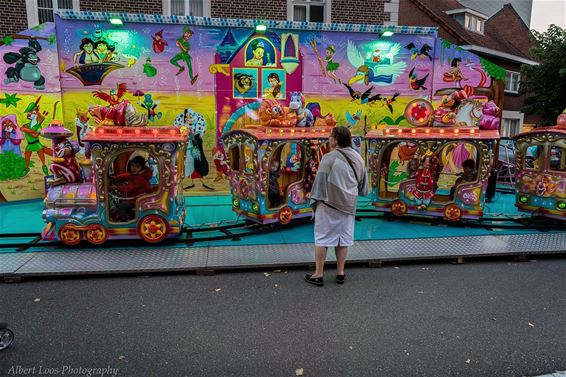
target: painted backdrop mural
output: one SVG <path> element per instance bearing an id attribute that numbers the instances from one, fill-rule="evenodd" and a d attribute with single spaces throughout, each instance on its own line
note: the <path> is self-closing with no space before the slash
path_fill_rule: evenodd
<path id="1" fill-rule="evenodd" d="M 48 167 L 52 153 L 50 140 L 40 137 L 39 131 L 48 125 L 54 116 L 61 117 L 61 94 L 55 26 L 52 22 L 3 38 L 0 43 L 0 72 L 2 76 L 0 80 L 0 200 L 14 200 L 41 197 L 44 192 L 44 176 L 49 174 Z"/>
<path id="2" fill-rule="evenodd" d="M 124 26 L 115 27 L 106 21 L 91 21 L 82 13 L 65 12 L 65 20 L 57 15 L 56 22 L 6 38 L 0 48 L 2 72 L 0 113 L 3 124 L 0 163 L 0 190 L 6 200 L 40 197 L 43 193 L 45 168 L 51 154 L 50 142 L 34 135 L 55 117 L 62 120 L 67 128 L 74 131 L 76 142 L 99 123 L 87 110 L 94 105 L 114 119 L 121 114 L 129 119 L 144 115 L 152 125 L 173 125 L 189 129 L 189 145 L 185 167 L 185 193 L 228 193 L 225 158 L 220 138 L 223 133 L 236 129 L 261 125 L 309 127 L 315 125 L 347 125 L 355 134 L 363 135 L 367 130 L 385 125 L 410 126 L 404 118 L 406 104 L 416 98 L 425 98 L 437 105 L 452 93 L 459 91 L 501 99 L 501 90 L 494 78 L 504 78 L 504 70 L 470 53 L 437 38 L 435 28 L 397 28 L 391 37 L 383 37 L 377 32 L 361 32 L 301 30 L 288 23 L 286 28 L 269 28 L 264 32 L 256 32 L 253 21 L 186 19 L 187 24 L 131 22 L 136 16 L 123 14 Z M 284 113 L 274 117 L 272 112 L 280 107 Z"/>

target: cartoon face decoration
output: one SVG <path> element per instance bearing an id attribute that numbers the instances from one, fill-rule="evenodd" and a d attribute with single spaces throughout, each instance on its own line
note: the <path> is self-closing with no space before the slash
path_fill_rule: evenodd
<path id="1" fill-rule="evenodd" d="M 56 156 L 61 158 L 72 155 L 73 153 L 73 147 L 71 143 L 68 139 L 65 139 L 56 144 L 55 149 L 55 154 Z"/>
<path id="2" fill-rule="evenodd" d="M 282 116 L 283 112 L 283 110 L 281 106 L 273 106 L 271 110 L 272 112 L 273 117 L 276 118 Z"/>
<path id="3" fill-rule="evenodd" d="M 243 94 L 250 90 L 252 88 L 253 84 L 253 76 L 248 74 L 242 73 L 236 73 L 234 76 L 234 87 L 239 93 Z"/>
<path id="4" fill-rule="evenodd" d="M 8 133 L 11 133 L 14 129 L 14 125 L 12 121 L 8 119 L 7 119 L 2 122 L 2 131 L 4 131 Z"/>

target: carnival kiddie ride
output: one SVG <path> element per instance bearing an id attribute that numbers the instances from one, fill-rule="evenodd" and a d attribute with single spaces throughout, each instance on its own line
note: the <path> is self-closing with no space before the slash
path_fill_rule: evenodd
<path id="1" fill-rule="evenodd" d="M 87 134 L 84 141 L 90 144 L 91 160 L 83 161 L 81 170 L 74 156 L 76 151 L 68 138 L 72 133 L 56 121 L 41 132 L 44 136 L 53 140 L 54 156 L 51 170 L 56 177 L 47 181 L 48 187 L 44 203 L 43 218 L 47 224 L 42 233 L 43 240 L 58 240 L 68 245 L 78 244 L 83 238 L 92 244 L 99 245 L 110 239 L 142 239 L 147 242 L 156 243 L 181 234 L 185 215 L 184 198 L 182 188 L 183 166 L 187 144 L 186 129 L 175 127 L 147 127 L 147 118 L 137 114 L 126 100 L 116 108 L 95 106 L 88 110 L 98 120 L 98 125 Z M 132 162 L 141 160 L 147 164 L 144 178 L 149 186 L 143 191 L 126 190 L 126 195 L 119 187 L 135 186 L 135 180 L 143 178 L 132 175 Z"/>
<path id="2" fill-rule="evenodd" d="M 396 216 L 411 214 L 443 217 L 451 221 L 457 221 L 461 219 L 476 219 L 482 216 L 488 179 L 494 162 L 494 153 L 499 137 L 499 122 L 497 106 L 485 97 L 468 97 L 465 91 L 461 90 L 444 97 L 436 110 L 427 99 L 416 99 L 408 103 L 404 114 L 411 127 L 387 127 L 370 131 L 366 135 L 369 151 L 369 163 L 371 174 L 373 204 L 378 211 L 391 213 Z"/>
<path id="3" fill-rule="evenodd" d="M 304 106 L 304 97 L 299 93 L 292 93 L 289 108 L 274 99 L 263 100 L 259 110 L 259 117 L 262 123 L 245 125 L 242 129 L 232 131 L 223 135 L 223 143 L 227 156 L 229 170 L 228 175 L 232 193 L 232 206 L 234 211 L 247 219 L 264 224 L 276 223 L 287 224 L 294 219 L 311 216 L 312 213 L 309 202 L 310 193 L 321 157 L 329 151 L 328 138 L 336 122 L 332 114 L 324 116 L 316 116 Z"/>
<path id="4" fill-rule="evenodd" d="M 515 140 L 517 144 L 517 152 L 515 160 L 516 206 L 522 211 L 529 212 L 533 214 L 562 220 L 566 220 L 566 110 L 558 117 L 556 126 L 535 129 L 515 136 Z"/>

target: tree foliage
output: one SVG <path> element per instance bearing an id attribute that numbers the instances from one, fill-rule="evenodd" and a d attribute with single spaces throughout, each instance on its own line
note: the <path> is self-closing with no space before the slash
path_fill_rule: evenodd
<path id="1" fill-rule="evenodd" d="M 557 117 L 566 107 L 566 30 L 555 25 L 551 25 L 546 32 L 542 33 L 532 30 L 532 37 L 535 45 L 530 51 L 536 60 L 540 62 L 540 65 L 523 65 L 521 69 L 521 77 L 520 94 L 528 94 L 522 110 L 527 114 L 540 115 L 544 125 L 554 125 Z"/>

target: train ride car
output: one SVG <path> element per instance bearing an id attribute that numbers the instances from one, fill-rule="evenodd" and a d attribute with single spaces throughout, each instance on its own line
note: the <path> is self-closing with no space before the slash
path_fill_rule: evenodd
<path id="1" fill-rule="evenodd" d="M 499 137 L 498 129 L 499 123 L 495 117 L 483 117 L 487 114 L 498 110 L 493 102 L 484 97 L 470 98 L 464 93 L 455 92 L 452 97 L 458 102 L 444 100 L 436 111 L 427 99 L 416 99 L 408 103 L 405 112 L 405 117 L 412 127 L 387 127 L 370 131 L 365 135 L 368 146 L 372 188 L 372 203 L 378 211 L 389 212 L 396 216 L 411 214 L 436 216 L 455 221 L 465 218 L 478 218 L 482 216 L 488 179 L 494 163 L 494 155 Z"/>
<path id="2" fill-rule="evenodd" d="M 518 134 L 514 138 L 517 144 L 517 151 L 515 159 L 516 206 L 522 211 L 556 219 L 566 220 L 566 119 L 562 120 L 559 116 L 558 125 L 551 127 L 538 128 L 530 131 Z M 566 113 L 561 118 L 566 118 Z"/>
<path id="3" fill-rule="evenodd" d="M 319 162 L 323 155 L 329 151 L 328 139 L 333 127 L 278 128 L 274 127 L 258 127 L 256 128 L 246 128 L 229 132 L 223 136 L 223 144 L 227 155 L 228 173 L 232 194 L 232 206 L 234 211 L 253 221 L 266 224 L 275 223 L 287 224 L 293 219 L 310 216 L 312 212 L 309 203 L 309 195 Z"/>
<path id="4" fill-rule="evenodd" d="M 47 224 L 42 233 L 43 239 L 48 240 L 56 239 L 68 245 L 76 245 L 84 238 L 92 244 L 99 245 L 110 239 L 142 239 L 150 243 L 157 243 L 169 237 L 176 237 L 181 234 L 186 213 L 182 185 L 187 140 L 186 129 L 174 127 L 134 127 L 98 126 L 84 137 L 84 141 L 90 143 L 92 158 L 92 169 L 85 169 L 81 177 L 68 172 L 74 172 L 71 153 L 67 153 L 67 161 L 57 160 L 51 167 L 56 176 L 49 186 L 46 196 L 43 217 Z M 65 133 L 53 133 L 47 128 L 44 136 L 53 138 L 54 144 L 60 143 Z"/>

